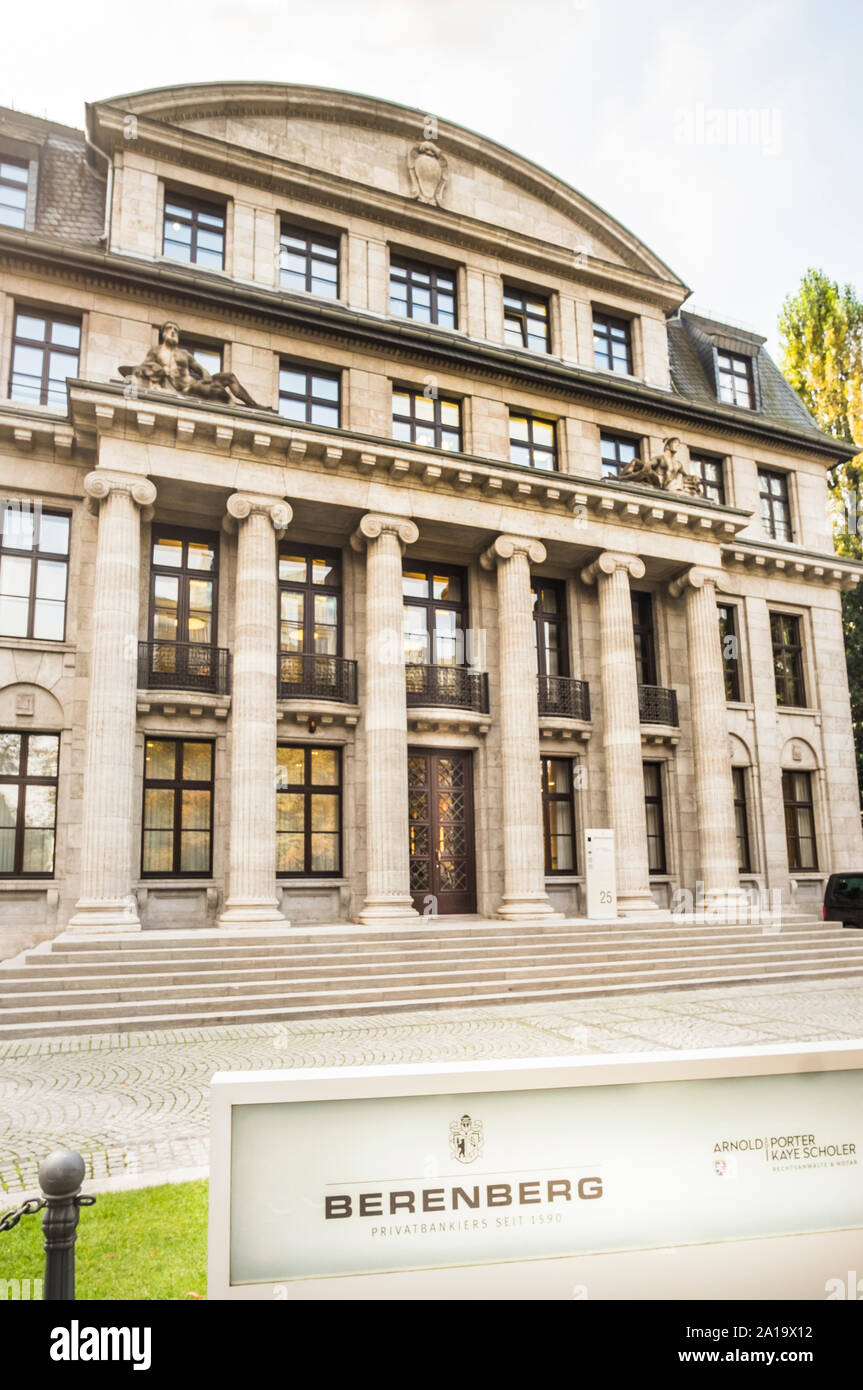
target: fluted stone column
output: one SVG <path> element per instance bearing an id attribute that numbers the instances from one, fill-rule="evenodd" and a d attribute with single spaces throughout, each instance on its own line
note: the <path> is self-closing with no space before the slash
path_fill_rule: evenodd
<path id="1" fill-rule="evenodd" d="M 265 924 L 289 926 L 280 911 L 276 890 L 276 790 L 278 617 L 277 540 L 291 520 L 292 512 L 287 503 L 267 496 L 237 492 L 227 502 L 228 519 L 237 526 L 237 546 L 231 714 L 230 840 L 228 866 L 228 895 L 218 924 L 234 929 Z"/>
<path id="2" fill-rule="evenodd" d="M 547 919 L 561 916 L 553 911 L 546 892 L 542 815 L 542 795 L 536 671 L 531 656 L 534 643 L 530 565 L 543 563 L 547 550 L 538 540 L 502 534 L 480 558 L 483 568 L 497 570 L 501 756 L 502 766 L 502 817 L 504 864 L 504 893 L 497 915 L 508 920 Z"/>
<path id="3" fill-rule="evenodd" d="M 134 858 L 132 841 L 136 711 L 138 619 L 139 613 L 142 509 L 150 511 L 157 495 L 155 485 L 143 476 L 97 469 L 83 480 L 89 507 L 99 513 L 93 601 L 93 626 L 85 760 L 81 866 L 81 895 L 67 929 L 74 932 L 140 931 L 141 925 L 133 892 Z"/>
<path id="4" fill-rule="evenodd" d="M 403 547 L 418 540 L 419 530 L 409 518 L 370 513 L 363 517 L 350 542 L 355 551 L 366 549 L 366 625 L 364 722 L 367 758 L 366 781 L 366 841 L 367 869 L 366 898 L 358 919 L 365 924 L 417 917 L 410 894 L 407 762 L 407 725 L 403 635 L 403 603 L 402 564 Z"/>
<path id="5" fill-rule="evenodd" d="M 719 912 L 738 907 L 747 900 L 739 884 L 733 785 L 728 747 L 727 714 L 721 638 L 716 601 L 717 574 L 695 566 L 671 582 L 668 590 L 675 599 L 685 592 L 685 602 L 699 853 L 698 877 L 703 883 L 704 901 L 709 910 Z"/>
<path id="6" fill-rule="evenodd" d="M 646 569 L 639 556 L 606 551 L 581 573 L 584 582 L 598 585 L 600 633 L 603 739 L 607 799 L 610 824 L 615 833 L 616 881 L 619 913 L 628 916 L 653 915 L 659 911 L 650 891 L 636 656 L 629 577 L 641 579 Z"/>

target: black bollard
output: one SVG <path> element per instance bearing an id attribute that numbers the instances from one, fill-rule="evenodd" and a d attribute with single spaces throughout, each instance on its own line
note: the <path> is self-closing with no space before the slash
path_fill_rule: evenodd
<path id="1" fill-rule="evenodd" d="M 85 1174 L 85 1162 L 79 1153 L 69 1150 L 56 1150 L 42 1160 L 39 1166 L 39 1183 L 46 1202 L 43 1218 L 45 1269 L 43 1299 L 47 1301 L 70 1301 L 75 1299 L 75 1246 L 79 1216 L 79 1193 Z"/>

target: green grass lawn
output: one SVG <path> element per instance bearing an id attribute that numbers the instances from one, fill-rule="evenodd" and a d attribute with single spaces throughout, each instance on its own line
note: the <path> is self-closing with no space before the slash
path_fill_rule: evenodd
<path id="1" fill-rule="evenodd" d="M 76 1251 L 76 1295 L 80 1300 L 132 1299 L 155 1300 L 180 1300 L 206 1297 L 207 1182 L 197 1181 L 98 1195 L 95 1205 L 81 1210 Z M 41 1213 L 24 1217 L 13 1230 L 0 1234 L 0 1279 L 42 1278 L 44 1270 Z M 0 1212 L 16 1205 L 13 1195 L 0 1193 Z"/>

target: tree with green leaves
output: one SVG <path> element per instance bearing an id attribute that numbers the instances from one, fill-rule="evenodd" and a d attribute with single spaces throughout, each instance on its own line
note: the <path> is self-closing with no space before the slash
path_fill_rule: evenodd
<path id="1" fill-rule="evenodd" d="M 786 297 L 778 322 L 783 348 L 781 366 L 786 377 L 823 431 L 835 438 L 859 445 L 861 450 L 853 459 L 836 465 L 829 475 L 837 553 L 863 559 L 863 316 L 863 304 L 850 285 L 841 286 L 819 269 L 808 269 L 796 294 Z M 863 584 L 843 594 L 843 621 L 857 761 L 858 779 L 863 792 Z"/>

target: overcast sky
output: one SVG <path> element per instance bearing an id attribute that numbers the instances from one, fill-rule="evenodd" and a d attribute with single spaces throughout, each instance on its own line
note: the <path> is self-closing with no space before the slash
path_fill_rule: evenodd
<path id="1" fill-rule="evenodd" d="M 311 0 L 252 0 L 159 6 L 102 0 L 38 0 L 5 8 L 0 69 L 0 103 L 81 127 L 85 101 L 174 83 L 252 79 L 318 84 L 389 98 L 470 127 L 533 159 L 594 200 L 646 242 L 693 290 L 692 304 L 757 329 L 776 351 L 776 318 L 783 299 L 810 264 L 863 292 L 860 91 L 863 8 L 858 0 L 721 0 L 616 0 Z"/>

